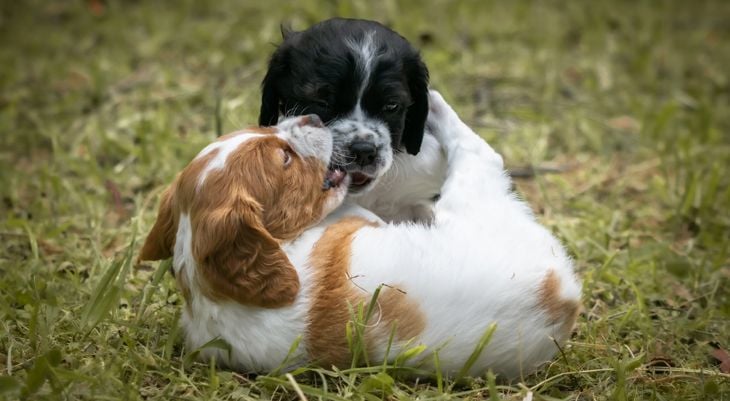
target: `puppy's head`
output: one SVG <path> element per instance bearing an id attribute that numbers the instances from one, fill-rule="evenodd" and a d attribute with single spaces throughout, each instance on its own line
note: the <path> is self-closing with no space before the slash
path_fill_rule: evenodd
<path id="1" fill-rule="evenodd" d="M 331 130 L 334 137 L 334 162 L 348 171 L 352 177 L 351 193 L 367 190 L 391 165 L 394 151 L 405 151 L 414 155 L 420 150 L 428 108 L 428 72 L 417 51 L 401 36 L 377 22 L 347 19 L 331 19 L 315 25 L 305 31 L 285 33 L 283 42 L 272 56 L 267 74 L 262 84 L 262 102 L 259 120 L 261 126 L 275 125 L 280 116 L 314 113 L 320 116 Z"/>
<path id="2" fill-rule="evenodd" d="M 157 219 L 140 253 L 140 260 L 159 260 L 175 255 L 175 262 L 188 263 L 186 257 L 192 257 L 200 290 L 212 299 L 227 299 L 246 304 L 268 307 L 282 306 L 293 302 L 299 287 L 298 276 L 278 243 L 282 240 L 291 239 L 322 218 L 342 202 L 347 192 L 347 180 L 343 172 L 328 169 L 332 147 L 331 135 L 316 115 L 289 118 L 274 128 L 249 130 L 228 135 L 209 145 L 181 172 L 163 197 Z"/>

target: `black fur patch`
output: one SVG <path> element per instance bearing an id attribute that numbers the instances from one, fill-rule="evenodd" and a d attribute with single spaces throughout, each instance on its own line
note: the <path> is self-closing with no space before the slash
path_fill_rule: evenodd
<path id="1" fill-rule="evenodd" d="M 258 123 L 264 126 L 275 125 L 280 115 L 298 115 L 316 113 L 327 123 L 350 114 L 356 105 L 364 77 L 357 64 L 358 56 L 347 42 L 361 42 L 366 35 L 373 31 L 377 56 L 360 103 L 367 117 L 382 120 L 390 130 L 392 148 L 397 151 L 404 148 L 409 154 L 417 154 L 420 149 L 428 108 L 428 71 L 419 54 L 402 36 L 377 22 L 363 20 L 335 18 L 321 22 L 302 32 L 287 32 L 282 43 L 272 55 L 267 73 L 262 83 L 262 103 Z M 397 104 L 395 110 L 385 108 L 389 104 Z"/>

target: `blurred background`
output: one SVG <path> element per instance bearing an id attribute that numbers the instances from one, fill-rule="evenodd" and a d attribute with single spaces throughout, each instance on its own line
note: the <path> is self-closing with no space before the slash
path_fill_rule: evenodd
<path id="1" fill-rule="evenodd" d="M 230 395 L 241 382 L 256 396 L 271 395 L 254 383 L 195 364 L 187 373 L 178 370 L 185 355 L 175 327 L 180 302 L 170 278 L 152 274 L 156 267 L 124 268 L 153 221 L 159 193 L 195 153 L 216 136 L 257 122 L 261 81 L 270 55 L 280 41 L 281 22 L 299 30 L 332 16 L 375 19 L 395 29 L 419 48 L 430 70 L 432 86 L 441 91 L 465 120 L 500 152 L 516 178 L 516 188 L 537 214 L 569 247 L 584 281 L 586 312 L 563 357 L 539 377 L 525 379 L 537 395 L 631 399 L 728 399 L 730 367 L 730 343 L 730 177 L 730 1 L 623 1 L 601 2 L 445 0 L 299 1 L 31 1 L 0 2 L 0 318 L 0 360 L 9 360 L 0 394 L 91 398 L 100 394 L 126 394 L 132 397 Z M 407 386 L 404 394 L 414 395 L 421 389 Z"/>

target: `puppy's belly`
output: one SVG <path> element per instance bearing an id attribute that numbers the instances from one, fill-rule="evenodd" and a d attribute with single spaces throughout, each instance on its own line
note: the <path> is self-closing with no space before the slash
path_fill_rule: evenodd
<path id="1" fill-rule="evenodd" d="M 556 297 L 577 303 L 580 297 L 580 286 L 573 280 L 570 261 L 558 250 L 553 254 L 554 243 L 547 232 L 526 228 L 534 238 L 532 252 L 521 252 L 507 240 L 499 240 L 499 230 L 486 230 L 470 238 L 458 226 L 452 229 L 417 227 L 407 231 L 395 227 L 365 230 L 354 240 L 351 273 L 354 285 L 371 293 L 381 285 L 401 291 L 411 307 L 401 309 L 402 319 L 409 321 L 417 314 L 422 314 L 425 324 L 411 345 L 424 344 L 428 350 L 422 359 L 428 368 L 432 360 L 431 351 L 438 349 L 441 369 L 454 374 L 460 370 L 489 326 L 494 323 L 497 327 L 489 344 L 472 367 L 471 374 L 480 375 L 489 369 L 508 377 L 530 372 L 552 357 L 557 350 L 553 338 L 562 341 L 566 336 L 562 323 L 571 317 L 569 309 L 557 324 L 552 320 L 546 310 L 541 309 L 541 287 L 552 270 L 560 277 L 561 292 Z M 385 342 L 374 350 L 373 360 L 384 358 Z M 403 349 L 404 341 L 392 347 L 391 357 Z M 376 332 L 390 333 L 387 329 Z M 395 318 L 388 317 L 386 324 Z"/>

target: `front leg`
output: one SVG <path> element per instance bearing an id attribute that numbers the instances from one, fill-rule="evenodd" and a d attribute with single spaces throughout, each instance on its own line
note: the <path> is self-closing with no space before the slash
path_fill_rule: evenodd
<path id="1" fill-rule="evenodd" d="M 477 208 L 491 198 L 507 195 L 509 191 L 509 179 L 504 171 L 502 157 L 496 152 L 480 137 L 460 119 L 456 113 L 437 91 L 431 90 L 429 94 L 430 108 L 427 124 L 428 128 L 440 143 L 445 151 L 448 165 L 447 170 L 447 177 L 442 189 L 441 197 L 436 206 L 437 219 L 446 212 L 456 212 L 467 216 L 469 209 Z"/>

